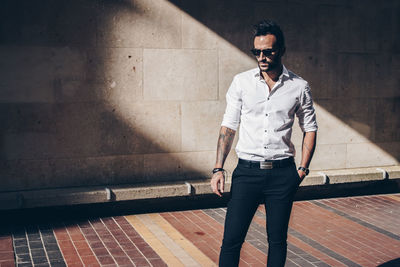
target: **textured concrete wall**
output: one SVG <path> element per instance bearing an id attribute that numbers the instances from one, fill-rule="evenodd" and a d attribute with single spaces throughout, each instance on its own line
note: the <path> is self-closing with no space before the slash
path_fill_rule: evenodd
<path id="1" fill-rule="evenodd" d="M 399 164 L 400 156 L 400 36 L 399 1 L 326 1 L 304 0 L 268 1 L 193 1 L 139 0 L 123 1 L 67 0 L 53 1 L 7 0 L 2 2 L 0 12 L 0 163 L 1 191 L 92 185 L 155 182 L 207 177 L 215 159 L 215 150 L 219 127 L 225 107 L 224 96 L 234 74 L 257 66 L 248 52 L 251 47 L 251 25 L 263 18 L 272 18 L 280 23 L 287 37 L 287 53 L 284 59 L 286 66 L 310 82 L 315 100 L 320 128 L 316 154 L 312 164 L 313 170 L 336 169 Z M 301 135 L 297 128 L 293 137 L 296 147 L 300 147 Z M 232 152 L 227 165 L 231 171 L 236 159 Z"/>

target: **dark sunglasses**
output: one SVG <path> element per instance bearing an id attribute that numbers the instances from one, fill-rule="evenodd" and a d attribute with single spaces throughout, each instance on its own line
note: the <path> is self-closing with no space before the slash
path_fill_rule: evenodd
<path id="1" fill-rule="evenodd" d="M 267 57 L 272 55 L 272 54 L 278 50 L 274 49 L 266 49 L 262 50 L 253 48 L 252 50 L 251 48 L 251 52 L 252 52 L 254 56 L 260 56 L 260 55 L 262 51 L 263 55 Z"/>

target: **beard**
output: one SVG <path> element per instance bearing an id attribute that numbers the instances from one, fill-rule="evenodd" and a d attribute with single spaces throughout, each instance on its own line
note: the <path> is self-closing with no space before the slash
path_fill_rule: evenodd
<path id="1" fill-rule="evenodd" d="M 276 69 L 280 66 L 279 62 L 275 61 L 268 62 L 265 60 L 260 60 L 262 61 L 258 61 L 258 64 L 259 68 L 262 72 L 266 72 L 271 71 Z"/>

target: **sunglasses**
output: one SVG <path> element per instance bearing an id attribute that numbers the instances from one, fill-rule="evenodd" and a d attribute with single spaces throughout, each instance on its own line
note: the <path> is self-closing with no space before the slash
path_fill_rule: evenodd
<path id="1" fill-rule="evenodd" d="M 264 49 L 262 50 L 253 48 L 252 50 L 251 48 L 251 52 L 252 52 L 254 56 L 260 56 L 261 53 L 261 51 L 264 56 L 268 57 L 274 54 L 277 50 L 275 49 Z"/>

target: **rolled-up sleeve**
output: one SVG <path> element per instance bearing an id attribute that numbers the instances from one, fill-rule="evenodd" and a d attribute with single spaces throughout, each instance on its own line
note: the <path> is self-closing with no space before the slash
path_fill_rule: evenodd
<path id="1" fill-rule="evenodd" d="M 230 86 L 226 95 L 226 100 L 227 104 L 224 116 L 221 125 L 236 131 L 240 123 L 240 119 L 242 102 L 241 91 L 237 81 L 236 77 L 235 77 L 232 82 L 231 86 Z"/>
<path id="2" fill-rule="evenodd" d="M 300 105 L 296 113 L 297 116 L 299 120 L 299 125 L 302 131 L 304 132 L 308 132 L 317 131 L 318 128 L 316 118 L 315 109 L 314 109 L 312 97 L 310 88 L 308 84 L 307 84 L 302 91 L 300 97 Z"/>

